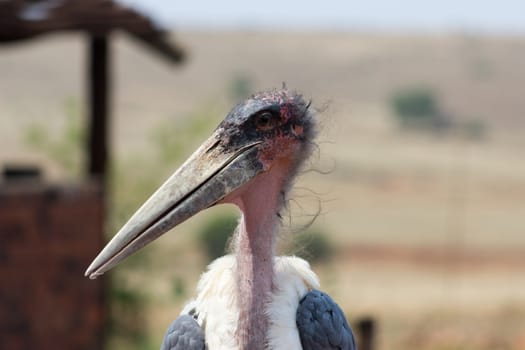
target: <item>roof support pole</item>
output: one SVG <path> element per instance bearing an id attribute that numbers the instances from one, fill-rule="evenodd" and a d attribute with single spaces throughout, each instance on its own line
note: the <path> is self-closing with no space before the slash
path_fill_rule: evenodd
<path id="1" fill-rule="evenodd" d="M 110 47 L 109 38 L 105 35 L 101 36 L 89 36 L 88 79 L 88 98 L 89 118 L 88 158 L 88 172 L 89 176 L 98 180 L 105 194 L 107 179 L 108 150 L 109 120 L 110 103 L 109 99 L 111 85 L 110 76 Z"/>

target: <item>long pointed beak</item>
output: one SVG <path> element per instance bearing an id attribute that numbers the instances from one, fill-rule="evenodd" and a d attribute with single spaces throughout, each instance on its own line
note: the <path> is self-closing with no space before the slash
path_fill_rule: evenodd
<path id="1" fill-rule="evenodd" d="M 249 181 L 262 171 L 262 166 L 257 160 L 257 142 L 251 143 L 234 150 L 223 148 L 219 143 L 219 134 L 217 130 L 136 212 L 97 256 L 86 271 L 85 275 L 93 279 L 107 271 L 122 260 L 169 230 L 202 210 L 214 205 L 233 191 Z"/>

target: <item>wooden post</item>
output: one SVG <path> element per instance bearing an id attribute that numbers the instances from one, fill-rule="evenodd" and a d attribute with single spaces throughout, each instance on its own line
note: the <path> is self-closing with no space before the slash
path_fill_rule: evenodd
<path id="1" fill-rule="evenodd" d="M 357 322 L 357 330 L 358 350 L 374 350 L 375 348 L 376 325 L 374 319 L 370 317 L 364 317 Z"/>
<path id="2" fill-rule="evenodd" d="M 89 113 L 90 121 L 89 119 L 88 170 L 88 174 L 99 181 L 102 188 L 103 194 L 105 194 L 107 177 L 109 120 L 109 111 L 110 107 L 109 98 L 111 85 L 110 78 L 110 55 L 109 38 L 105 35 L 101 36 L 89 36 L 89 57 L 88 78 L 89 90 L 88 95 Z"/>

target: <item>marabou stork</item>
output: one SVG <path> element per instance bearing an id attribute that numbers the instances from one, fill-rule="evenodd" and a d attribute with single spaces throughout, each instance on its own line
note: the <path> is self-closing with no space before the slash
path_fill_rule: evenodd
<path id="1" fill-rule="evenodd" d="M 329 296 L 319 291 L 319 280 L 306 261 L 296 257 L 275 257 L 275 243 L 280 223 L 280 212 L 284 206 L 291 183 L 304 161 L 311 153 L 316 127 L 315 117 L 309 103 L 298 94 L 285 88 L 259 93 L 237 105 L 220 124 L 211 136 L 138 210 L 113 238 L 87 269 L 86 276 L 95 278 L 111 268 L 123 259 L 180 223 L 202 210 L 220 203 L 234 203 L 242 212 L 234 242 L 234 253 L 214 260 L 198 282 L 196 298 L 189 302 L 180 315 L 168 328 L 161 349 L 209 349 L 278 350 L 356 349 L 352 331 L 342 311 Z"/>

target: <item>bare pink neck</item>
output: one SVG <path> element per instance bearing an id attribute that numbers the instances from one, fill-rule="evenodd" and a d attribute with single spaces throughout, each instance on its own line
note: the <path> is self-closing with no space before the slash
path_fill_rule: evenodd
<path id="1" fill-rule="evenodd" d="M 273 282 L 273 237 L 273 230 L 251 230 L 247 222 L 249 218 L 243 217 L 239 231 L 237 254 L 238 285 L 237 286 L 239 306 L 239 315 L 237 333 L 240 349 L 261 349 L 259 344 L 265 344 L 268 327 L 268 319 L 265 311 L 265 307 L 271 293 Z"/>
<path id="2" fill-rule="evenodd" d="M 244 213 L 239 226 L 236 249 L 238 282 L 237 288 L 240 312 L 238 321 L 237 338 L 240 349 L 263 349 L 262 343 L 266 345 L 269 321 L 265 309 L 271 295 L 273 284 L 273 264 L 275 237 L 278 223 L 277 212 L 282 204 L 282 198 L 281 193 L 282 181 L 280 177 L 268 173 L 262 175 L 250 186 L 250 190 L 242 194 L 236 202 Z"/>

